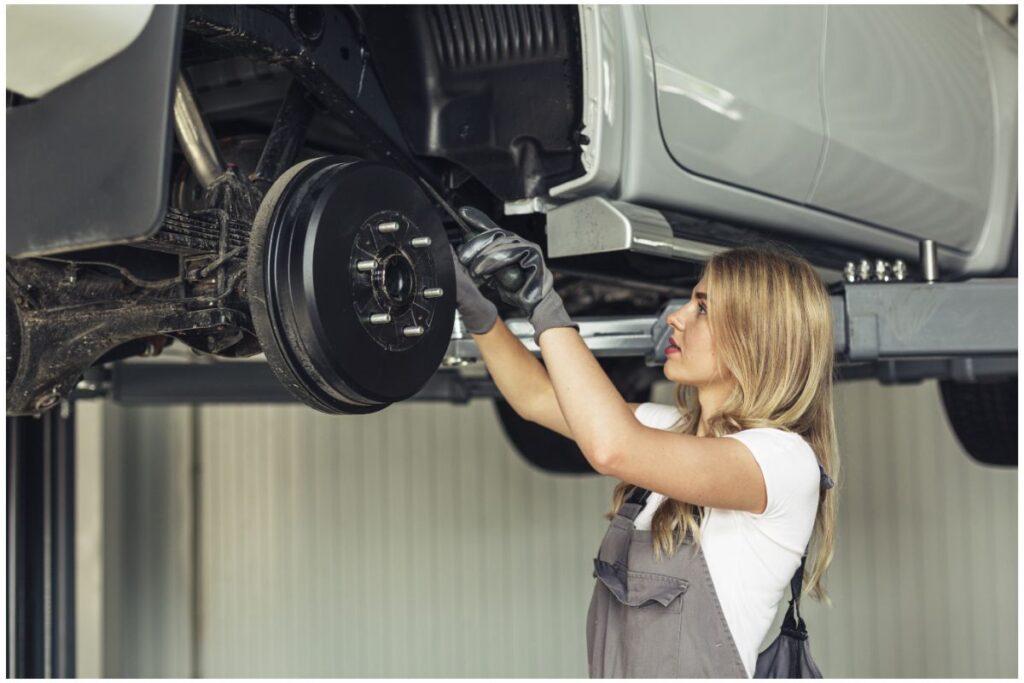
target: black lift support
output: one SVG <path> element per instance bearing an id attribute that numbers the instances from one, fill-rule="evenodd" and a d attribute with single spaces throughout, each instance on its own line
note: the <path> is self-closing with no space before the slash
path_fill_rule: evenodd
<path id="1" fill-rule="evenodd" d="M 74 583 L 75 501 L 74 430 L 73 403 L 67 402 L 39 417 L 7 417 L 7 678 L 75 677 L 75 596 Z"/>

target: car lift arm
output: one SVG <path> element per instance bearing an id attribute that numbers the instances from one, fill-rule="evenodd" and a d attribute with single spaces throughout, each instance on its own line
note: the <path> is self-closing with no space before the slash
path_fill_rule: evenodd
<path id="1" fill-rule="evenodd" d="M 915 382 L 930 378 L 951 378 L 965 383 L 992 380 L 1017 374 L 1017 279 L 978 279 L 955 283 L 867 283 L 848 285 L 842 294 L 832 296 L 838 380 L 875 379 L 885 384 Z M 136 404 L 163 404 L 197 402 L 290 402 L 290 395 L 279 386 L 264 363 L 240 361 L 200 364 L 140 362 L 117 363 L 110 369 L 93 368 L 77 389 L 77 398 L 109 394 L 118 402 Z M 686 299 L 670 299 L 658 315 L 579 318 L 580 334 L 596 356 L 638 357 L 651 367 L 663 364 L 668 332 L 667 314 L 685 303 Z M 495 397 L 498 391 L 486 376 L 477 377 L 455 370 L 481 360 L 478 348 L 457 317 L 444 366 L 413 399 L 463 403 L 476 397 Z M 529 321 L 509 318 L 506 324 L 531 352 L 539 354 Z"/>

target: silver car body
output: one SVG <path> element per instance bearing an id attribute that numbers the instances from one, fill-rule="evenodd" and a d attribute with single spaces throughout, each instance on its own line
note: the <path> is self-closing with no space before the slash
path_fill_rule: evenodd
<path id="1" fill-rule="evenodd" d="M 920 239 L 935 240 L 942 269 L 963 275 L 992 274 L 1006 267 L 1016 229 L 1017 133 L 1016 37 L 982 10 L 971 6 L 601 6 L 580 7 L 584 52 L 585 175 L 551 190 L 557 201 L 596 196 L 639 206 L 696 213 L 762 226 L 770 231 L 856 246 L 867 251 L 916 259 Z"/>

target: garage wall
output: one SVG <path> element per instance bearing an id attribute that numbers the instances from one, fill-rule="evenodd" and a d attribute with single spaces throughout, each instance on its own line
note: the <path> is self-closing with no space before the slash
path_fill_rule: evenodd
<path id="1" fill-rule="evenodd" d="M 532 470 L 507 448 L 487 402 L 463 406 L 408 404 L 362 418 L 330 418 L 299 407 L 211 408 L 202 410 L 203 494 L 203 613 L 202 668 L 204 675 L 389 676 L 578 676 L 585 653 L 582 627 L 590 592 L 591 556 L 605 525 L 600 518 L 613 482 L 594 477 L 553 477 Z"/>
<path id="2" fill-rule="evenodd" d="M 193 595 L 194 591 L 194 532 L 192 472 L 194 454 L 198 453 L 193 440 L 196 409 L 190 407 L 126 408 L 107 403 L 102 412 L 104 451 L 102 461 L 103 548 L 92 556 L 102 565 L 102 640 L 98 653 L 77 652 L 79 659 L 102 662 L 103 677 L 190 677 L 194 671 Z M 79 555 L 76 580 L 78 604 L 90 595 L 82 580 L 96 571 Z M 88 523 L 80 515 L 79 528 Z"/>
<path id="3" fill-rule="evenodd" d="M 106 535 L 118 535 L 117 550 L 105 553 L 118 579 L 106 582 L 104 604 L 120 625 L 104 632 L 125 642 L 105 649 L 106 675 L 247 676 L 586 677 L 584 619 L 592 586 L 591 559 L 606 526 L 604 513 L 614 482 L 603 478 L 554 476 L 534 470 L 509 449 L 488 401 L 468 405 L 402 404 L 379 414 L 354 418 L 324 416 L 299 406 L 108 409 L 107 485 L 134 492 L 106 509 Z M 828 584 L 835 606 L 804 605 L 815 657 L 828 677 L 1015 677 L 1017 673 L 1017 471 L 983 467 L 964 456 L 944 419 L 935 382 L 900 388 L 861 382 L 839 386 L 836 401 L 845 472 L 838 545 Z"/>

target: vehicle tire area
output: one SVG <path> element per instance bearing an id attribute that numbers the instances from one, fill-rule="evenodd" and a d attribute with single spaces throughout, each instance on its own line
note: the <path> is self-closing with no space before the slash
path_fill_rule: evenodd
<path id="1" fill-rule="evenodd" d="M 1011 467 L 1018 466 L 1017 376 L 995 382 L 979 383 L 962 383 L 951 380 L 939 380 L 940 392 L 948 419 L 958 440 L 971 458 L 983 464 Z"/>

